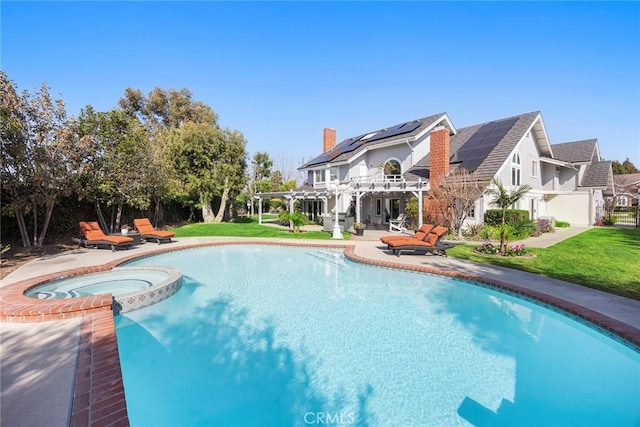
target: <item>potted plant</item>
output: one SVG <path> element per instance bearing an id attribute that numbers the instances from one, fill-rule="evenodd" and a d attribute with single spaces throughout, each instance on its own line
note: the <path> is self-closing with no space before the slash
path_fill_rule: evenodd
<path id="1" fill-rule="evenodd" d="M 364 223 L 357 223 L 359 222 L 353 224 L 356 235 L 361 236 L 362 236 L 366 227 L 366 224 Z"/>

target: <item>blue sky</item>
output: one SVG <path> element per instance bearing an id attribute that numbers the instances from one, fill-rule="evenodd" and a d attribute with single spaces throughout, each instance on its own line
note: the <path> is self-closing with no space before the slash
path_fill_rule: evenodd
<path id="1" fill-rule="evenodd" d="M 1 67 L 20 89 L 35 90 L 45 81 L 66 103 L 69 115 L 76 115 L 87 103 L 102 111 L 114 108 L 128 86 L 147 92 L 156 87 L 192 90 L 193 99 L 207 103 L 219 114 L 219 125 L 242 131 L 247 139 L 249 152 L 268 151 L 272 158 L 285 158 L 296 166 L 322 152 L 322 128 L 336 128 L 338 141 L 358 134 L 446 111 L 458 128 L 540 109 L 552 144 L 597 137 L 603 158 L 622 161 L 628 157 L 640 168 L 640 2 L 571 2 L 567 3 L 477 2 L 127 2 L 0 2 L 1 22 Z"/>

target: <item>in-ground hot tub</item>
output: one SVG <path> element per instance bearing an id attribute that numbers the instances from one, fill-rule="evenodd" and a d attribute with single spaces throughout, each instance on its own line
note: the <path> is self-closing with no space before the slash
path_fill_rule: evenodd
<path id="1" fill-rule="evenodd" d="M 61 299 L 111 293 L 114 300 L 114 311 L 118 313 L 132 311 L 161 301 L 176 293 L 181 288 L 182 276 L 179 270 L 173 268 L 157 267 L 119 267 L 106 272 L 95 273 L 55 280 L 26 291 L 25 296 L 41 299 Z"/>

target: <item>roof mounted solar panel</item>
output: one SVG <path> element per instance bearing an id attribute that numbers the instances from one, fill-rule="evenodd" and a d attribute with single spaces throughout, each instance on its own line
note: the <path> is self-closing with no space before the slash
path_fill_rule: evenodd
<path id="1" fill-rule="evenodd" d="M 481 126 L 457 151 L 451 159 L 451 163 L 460 163 L 460 167 L 467 169 L 469 171 L 473 171 L 485 160 L 488 155 L 505 136 L 518 120 L 518 117 L 502 120 L 495 122 L 491 122 Z"/>
<path id="2" fill-rule="evenodd" d="M 400 135 L 411 132 L 420 126 L 421 124 L 420 120 L 415 120 L 415 121 L 403 123 L 386 129 L 386 130 L 380 132 L 372 137 L 367 140 L 369 141 L 373 141 Z"/>

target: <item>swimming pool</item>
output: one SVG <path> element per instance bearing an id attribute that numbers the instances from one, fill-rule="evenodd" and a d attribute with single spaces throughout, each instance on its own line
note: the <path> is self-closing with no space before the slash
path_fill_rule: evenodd
<path id="1" fill-rule="evenodd" d="M 149 265 L 177 267 L 184 275 L 182 289 L 168 300 L 115 318 L 129 417 L 132 426 L 189 425 L 492 425 L 637 425 L 640 420 L 640 354 L 623 344 L 559 313 L 511 296 L 459 280 L 423 274 L 384 269 L 348 262 L 336 251 L 268 246 L 221 246 L 174 252 L 140 260 L 128 265 Z"/>
<path id="2" fill-rule="evenodd" d="M 113 309 L 117 312 L 126 312 L 148 306 L 169 297 L 177 292 L 181 284 L 182 274 L 176 269 L 157 266 L 152 267 L 119 267 L 108 271 L 68 277 L 44 283 L 28 290 L 24 296 L 40 299 L 67 299 L 94 295 L 109 294 L 113 295 Z"/>

